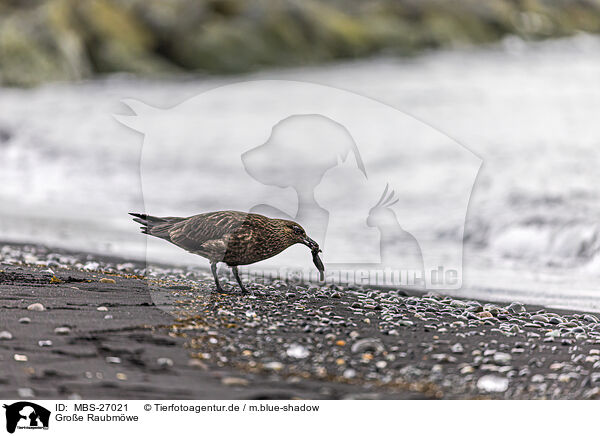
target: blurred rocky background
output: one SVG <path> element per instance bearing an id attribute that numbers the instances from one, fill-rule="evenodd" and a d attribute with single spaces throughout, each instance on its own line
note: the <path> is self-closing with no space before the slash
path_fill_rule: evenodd
<path id="1" fill-rule="evenodd" d="M 600 32 L 600 1 L 595 0 L 328 0 L 84 0 L 0 0 L 0 86 L 33 86 L 48 81 L 77 80 L 108 73 L 125 72 L 154 77 L 184 72 L 224 74 L 251 71 L 262 67 L 304 65 L 338 59 L 362 57 L 374 54 L 409 55 L 431 48 L 464 46 L 492 42 L 511 34 L 527 39 L 567 36 L 580 32 Z"/>

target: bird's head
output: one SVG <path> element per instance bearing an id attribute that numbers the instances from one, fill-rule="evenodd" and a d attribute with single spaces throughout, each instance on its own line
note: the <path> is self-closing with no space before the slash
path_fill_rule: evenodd
<path id="1" fill-rule="evenodd" d="M 315 241 L 308 237 L 304 229 L 300 225 L 293 221 L 287 220 L 281 220 L 282 224 L 282 230 L 285 236 L 286 241 L 291 245 L 298 243 L 308 246 L 312 251 L 319 251 L 319 245 Z"/>
<path id="2" fill-rule="evenodd" d="M 307 235 L 304 229 L 298 224 L 292 221 L 286 220 L 281 220 L 282 228 L 286 241 L 290 245 L 300 243 L 310 248 L 312 254 L 313 262 L 320 274 L 320 280 L 324 281 L 324 266 L 322 261 L 319 256 L 319 252 L 323 251 L 319 247 L 318 243 L 309 237 Z"/>

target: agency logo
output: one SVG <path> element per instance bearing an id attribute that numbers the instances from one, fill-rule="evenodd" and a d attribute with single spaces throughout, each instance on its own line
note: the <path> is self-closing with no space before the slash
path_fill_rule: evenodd
<path id="1" fill-rule="evenodd" d="M 48 429 L 51 412 L 43 407 L 31 402 L 22 401 L 8 405 L 4 405 L 6 417 L 6 429 L 10 434 L 14 433 L 16 429 Z"/>

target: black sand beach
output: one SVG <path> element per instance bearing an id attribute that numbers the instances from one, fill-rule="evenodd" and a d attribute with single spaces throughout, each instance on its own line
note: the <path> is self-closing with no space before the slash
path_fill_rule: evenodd
<path id="1" fill-rule="evenodd" d="M 361 398 L 432 399 L 511 398 L 586 399 L 600 396 L 600 324 L 596 315 L 546 309 L 516 304 L 493 304 L 435 295 L 411 295 L 401 290 L 378 290 L 288 285 L 279 281 L 248 285 L 254 296 L 211 294 L 214 285 L 209 272 L 166 266 L 147 270 L 142 263 L 30 245 L 4 244 L 0 254 L 0 398 L 167 399 L 342 399 Z"/>

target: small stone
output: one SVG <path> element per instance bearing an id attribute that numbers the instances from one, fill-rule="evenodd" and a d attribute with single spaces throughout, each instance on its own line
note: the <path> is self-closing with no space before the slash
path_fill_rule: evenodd
<path id="1" fill-rule="evenodd" d="M 275 361 L 273 362 L 269 362 L 264 364 L 264 368 L 272 370 L 277 371 L 283 370 L 284 366 L 281 362 L 277 362 Z"/>
<path id="2" fill-rule="evenodd" d="M 542 314 L 533 314 L 535 315 L 531 315 L 530 319 L 533 321 L 539 321 L 537 322 L 547 323 L 549 322 L 548 317 Z"/>
<path id="3" fill-rule="evenodd" d="M 363 353 L 369 351 L 377 353 L 383 352 L 384 348 L 379 339 L 370 338 L 366 338 L 357 341 L 352 345 L 351 350 L 354 353 Z"/>
<path id="4" fill-rule="evenodd" d="M 343 377 L 349 379 L 351 379 L 355 377 L 356 376 L 356 372 L 354 369 L 348 368 L 343 373 Z"/>
<path id="5" fill-rule="evenodd" d="M 531 379 L 532 383 L 543 383 L 545 379 L 543 375 L 541 374 L 537 374 L 533 376 L 532 377 Z"/>
<path id="6" fill-rule="evenodd" d="M 464 347 L 459 343 L 455 343 L 456 344 L 452 345 L 451 350 L 453 353 L 459 354 L 462 354 L 464 351 Z"/>
<path id="7" fill-rule="evenodd" d="M 114 364 L 119 364 L 121 363 L 121 359 L 118 357 L 113 356 L 109 356 L 105 359 L 107 363 Z"/>
<path id="8" fill-rule="evenodd" d="M 477 388 L 483 391 L 488 392 L 505 392 L 508 388 L 509 382 L 507 378 L 501 377 L 494 375 L 485 375 L 480 378 L 477 382 Z"/>
<path id="9" fill-rule="evenodd" d="M 249 384 L 248 380 L 242 378 L 236 377 L 225 377 L 221 379 L 221 383 L 226 386 L 246 386 Z"/>
<path id="10" fill-rule="evenodd" d="M 127 375 L 123 373 L 120 372 L 116 374 L 116 378 L 119 380 L 127 380 Z"/>
<path id="11" fill-rule="evenodd" d="M 191 367 L 195 367 L 200 368 L 204 370 L 208 370 L 208 366 L 203 362 L 200 359 L 194 358 L 188 361 L 187 365 Z"/>
<path id="12" fill-rule="evenodd" d="M 172 367 L 174 364 L 173 360 L 169 358 L 165 357 L 161 357 L 157 359 L 157 364 L 161 367 L 163 368 Z"/>
<path id="13" fill-rule="evenodd" d="M 512 358 L 510 354 L 502 352 L 496 352 L 493 357 L 494 358 L 494 362 L 500 364 L 506 364 L 510 362 Z"/>
<path id="14" fill-rule="evenodd" d="M 11 332 L 7 331 L 0 331 L 0 340 L 12 340 L 13 338 L 13 336 Z"/>
<path id="15" fill-rule="evenodd" d="M 311 354 L 310 353 L 307 348 L 301 345 L 297 344 L 293 344 L 286 350 L 286 354 L 290 357 L 297 359 L 302 359 L 307 357 Z"/>
<path id="16" fill-rule="evenodd" d="M 24 398 L 32 398 L 35 396 L 34 391 L 30 388 L 18 388 L 17 392 L 18 392 L 19 397 Z"/>
<path id="17" fill-rule="evenodd" d="M 66 335 L 70 334 L 71 330 L 69 327 L 58 327 L 54 329 L 54 333 L 58 335 Z"/>
<path id="18" fill-rule="evenodd" d="M 526 310 L 523 304 L 516 302 L 514 302 L 505 308 L 510 312 L 515 313 L 521 313 L 526 311 Z"/>
<path id="19" fill-rule="evenodd" d="M 13 356 L 15 361 L 25 362 L 28 361 L 28 357 L 26 355 L 18 354 L 14 354 L 14 356 Z"/>
<path id="20" fill-rule="evenodd" d="M 362 353 L 361 359 L 366 362 L 367 362 L 371 361 L 374 357 L 373 354 L 369 353 L 364 353 L 363 355 Z M 344 359 L 339 359 L 342 360 Z"/>
<path id="21" fill-rule="evenodd" d="M 95 310 L 99 311 L 104 312 L 108 311 L 108 308 L 104 306 L 100 306 Z"/>
<path id="22" fill-rule="evenodd" d="M 483 311 L 476 313 L 476 315 L 477 317 L 482 319 L 489 318 L 493 318 L 493 314 L 488 311 Z"/>
<path id="23" fill-rule="evenodd" d="M 32 303 L 34 304 L 30 304 L 27 308 L 27 310 L 40 312 L 45 310 L 45 307 L 40 303 Z"/>
<path id="24" fill-rule="evenodd" d="M 467 365 L 462 368 L 461 367 L 460 373 L 464 375 L 474 373 L 475 369 L 471 366 L 469 365 Z"/>
<path id="25" fill-rule="evenodd" d="M 29 324 L 31 321 L 31 319 L 27 317 L 23 317 L 19 319 L 18 322 L 22 324 Z"/>
<path id="26" fill-rule="evenodd" d="M 571 382 L 571 375 L 569 374 L 560 374 L 558 378 L 558 381 L 562 383 L 568 383 L 570 380 Z"/>
<path id="27" fill-rule="evenodd" d="M 441 363 L 453 363 L 457 361 L 458 360 L 454 357 L 447 354 L 439 353 L 441 354 L 435 354 L 431 355 L 431 358 Z"/>
<path id="28" fill-rule="evenodd" d="M 117 282 L 114 279 L 110 278 L 101 278 L 98 282 L 110 284 L 114 284 Z"/>

